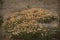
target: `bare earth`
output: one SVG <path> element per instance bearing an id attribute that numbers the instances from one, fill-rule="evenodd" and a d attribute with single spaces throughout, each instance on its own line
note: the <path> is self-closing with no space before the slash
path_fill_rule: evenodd
<path id="1" fill-rule="evenodd" d="M 47 9 L 51 11 L 55 11 L 56 13 L 57 7 L 57 0 L 32 0 L 34 1 L 30 0 L 3 0 L 4 2 L 2 11 L 2 15 L 4 15 L 12 12 L 19 11 L 19 10 L 27 8 L 28 4 L 30 7 L 38 7 Z"/>

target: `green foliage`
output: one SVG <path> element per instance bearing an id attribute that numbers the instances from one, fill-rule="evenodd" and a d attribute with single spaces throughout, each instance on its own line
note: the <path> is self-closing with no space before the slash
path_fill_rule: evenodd
<path id="1" fill-rule="evenodd" d="M 60 40 L 60 35 L 57 33 L 60 32 L 58 29 L 59 28 L 47 28 L 46 30 L 48 31 L 43 31 L 44 29 L 41 30 L 34 33 L 33 32 L 29 33 L 23 32 L 21 34 L 17 35 L 13 35 L 12 38 L 15 40 Z"/>
<path id="2" fill-rule="evenodd" d="M 0 0 L 0 9 L 2 9 L 3 3 L 3 2 L 4 1 Z"/>
<path id="3" fill-rule="evenodd" d="M 46 19 L 45 20 L 41 18 L 37 20 L 39 23 L 51 23 L 53 21 L 58 21 L 58 18 L 56 18 L 53 16 L 49 16 L 45 17 Z"/>
<path id="4" fill-rule="evenodd" d="M 3 2 L 4 1 L 0 0 L 0 4 L 3 4 Z"/>
<path id="5" fill-rule="evenodd" d="M 28 6 L 27 4 L 27 8 L 30 8 L 29 4 Z"/>
<path id="6" fill-rule="evenodd" d="M 0 16 L 0 26 L 3 22 L 3 18 L 4 17 Z"/>
<path id="7" fill-rule="evenodd" d="M 34 13 L 38 12 L 38 10 L 34 10 Z"/>

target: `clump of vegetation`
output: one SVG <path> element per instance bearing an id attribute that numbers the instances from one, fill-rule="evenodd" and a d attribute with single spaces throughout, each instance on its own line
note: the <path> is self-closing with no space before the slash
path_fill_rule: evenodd
<path id="1" fill-rule="evenodd" d="M 0 15 L 0 26 L 3 22 L 3 16 Z"/>
<path id="2" fill-rule="evenodd" d="M 10 15 L 9 18 L 5 20 L 3 24 L 3 28 L 5 32 L 7 32 L 14 40 L 40 40 L 41 39 L 41 40 L 50 40 L 51 39 L 51 40 L 54 40 L 55 38 L 54 39 L 52 35 L 54 34 L 55 35 L 55 32 L 54 31 L 55 29 L 54 30 L 52 29 L 54 27 L 50 28 L 49 26 L 46 25 L 44 25 L 44 23 L 52 22 L 52 21 L 56 21 L 56 19 L 58 19 L 58 15 L 54 13 L 52 13 L 48 11 L 43 9 L 40 9 L 40 8 L 32 8 L 28 10 L 24 10 L 24 11 L 18 12 L 11 15 Z M 57 27 L 56 27 L 57 28 Z M 53 32 L 54 32 L 54 33 Z M 56 34 L 57 34 L 57 33 Z M 48 38 L 47 37 L 48 37 Z M 47 38 L 47 39 L 46 38 Z M 53 39 L 52 39 L 53 38 Z"/>
<path id="3" fill-rule="evenodd" d="M 60 33 L 59 31 L 58 28 L 46 28 L 46 27 L 40 29 L 42 29 L 37 31 L 37 32 L 34 33 L 33 32 L 27 33 L 26 32 L 23 32 L 21 34 L 18 35 L 13 35 L 13 37 L 12 37 L 14 40 L 60 40 L 60 35 L 59 34 Z M 59 33 L 58 32 L 59 32 Z"/>
<path id="4" fill-rule="evenodd" d="M 0 4 L 3 4 L 3 2 L 4 1 L 0 0 Z"/>
<path id="5" fill-rule="evenodd" d="M 2 7 L 3 3 L 3 2 L 4 1 L 0 0 L 0 9 Z"/>
<path id="6" fill-rule="evenodd" d="M 3 40 L 2 31 L 2 29 L 3 17 L 4 16 L 0 15 L 0 40 Z"/>
<path id="7" fill-rule="evenodd" d="M 27 4 L 27 8 L 30 8 L 29 4 L 28 6 Z"/>

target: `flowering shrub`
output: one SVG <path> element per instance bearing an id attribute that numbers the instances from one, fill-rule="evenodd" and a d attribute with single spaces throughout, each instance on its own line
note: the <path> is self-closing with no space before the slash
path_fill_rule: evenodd
<path id="1" fill-rule="evenodd" d="M 48 25 L 45 25 L 46 23 L 49 23 L 53 21 L 57 21 L 58 18 L 58 14 L 52 12 L 49 12 L 48 10 L 40 9 L 40 8 L 32 8 L 28 10 L 25 10 L 20 12 L 17 12 L 11 15 L 4 21 L 4 23 L 3 23 L 3 28 L 4 28 L 5 32 L 9 33 L 12 36 L 12 38 L 15 38 L 17 40 L 16 38 L 18 38 L 19 39 L 20 38 L 21 40 L 34 40 L 34 38 L 30 36 L 36 35 L 34 35 L 40 33 L 39 35 L 41 34 L 41 36 L 39 36 L 44 38 L 43 35 L 45 35 L 46 36 L 48 31 L 48 32 L 50 29 L 48 29 L 49 26 Z M 33 39 L 29 39 L 29 38 L 33 38 Z M 42 40 L 42 38 L 38 38 Z M 21 38 L 23 36 L 23 38 Z M 38 40 L 37 38 L 36 40 Z M 30 35 L 28 36 L 28 35 Z M 26 36 L 24 37 L 24 36 Z M 27 37 L 29 37 L 27 38 Z M 41 32 L 41 33 L 40 32 Z"/>

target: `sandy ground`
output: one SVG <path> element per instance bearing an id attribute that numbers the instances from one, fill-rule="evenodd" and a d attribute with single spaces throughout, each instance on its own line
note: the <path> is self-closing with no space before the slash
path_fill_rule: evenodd
<path id="1" fill-rule="evenodd" d="M 51 11 L 55 11 L 56 13 L 57 7 L 57 0 L 32 0 L 34 1 L 30 0 L 3 0 L 4 4 L 3 5 L 2 11 L 2 15 L 5 15 L 12 12 L 18 11 L 22 9 L 27 8 L 27 6 L 32 7 L 38 7 L 47 9 Z"/>

